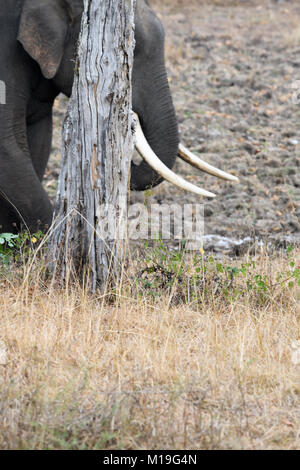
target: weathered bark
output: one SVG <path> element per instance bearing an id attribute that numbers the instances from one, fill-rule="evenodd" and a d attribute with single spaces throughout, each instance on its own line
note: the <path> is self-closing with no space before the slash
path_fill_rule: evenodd
<path id="1" fill-rule="evenodd" d="M 117 277 L 122 263 L 126 230 L 127 189 L 133 143 L 131 101 L 131 74 L 133 62 L 134 37 L 133 26 L 134 22 L 133 5 L 135 0 L 84 0 L 84 10 L 72 96 L 70 100 L 64 125 L 61 170 L 55 215 L 54 216 L 55 225 L 50 244 L 50 254 L 52 261 L 52 267 L 62 280 L 66 280 L 70 274 L 81 277 L 88 275 L 90 289 L 103 288 L 111 273 Z"/>

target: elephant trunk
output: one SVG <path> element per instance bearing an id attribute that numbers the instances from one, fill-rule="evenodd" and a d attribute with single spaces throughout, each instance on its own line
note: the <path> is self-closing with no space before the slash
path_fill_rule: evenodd
<path id="1" fill-rule="evenodd" d="M 133 109 L 139 116 L 141 127 L 150 146 L 159 159 L 170 169 L 173 167 L 178 153 L 179 137 L 177 120 L 169 87 L 167 75 L 164 65 L 162 64 L 153 70 L 137 69 L 143 73 L 143 78 L 137 74 L 133 73 L 133 87 L 134 91 L 133 100 Z M 158 185 L 163 179 L 143 160 L 138 166 L 132 162 L 131 169 L 131 181 L 130 188 L 133 190 L 144 190 Z M 151 84 L 149 84 L 149 77 L 151 77 Z"/>

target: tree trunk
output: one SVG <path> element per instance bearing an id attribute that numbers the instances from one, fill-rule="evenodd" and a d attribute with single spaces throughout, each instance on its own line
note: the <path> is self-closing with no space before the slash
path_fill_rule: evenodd
<path id="1" fill-rule="evenodd" d="M 94 292 L 99 287 L 103 289 L 111 275 L 118 277 L 122 264 L 127 221 L 127 192 L 131 158 L 133 151 L 133 142 L 131 102 L 131 76 L 133 61 L 134 37 L 134 0 L 84 0 L 84 8 L 72 96 L 70 100 L 64 125 L 61 169 L 56 208 L 54 218 L 55 224 L 50 241 L 51 268 L 64 281 L 71 277 L 88 279 L 90 290 Z"/>

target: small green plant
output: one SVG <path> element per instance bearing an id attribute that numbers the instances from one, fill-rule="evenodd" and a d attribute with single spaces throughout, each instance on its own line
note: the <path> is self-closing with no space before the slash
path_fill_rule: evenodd
<path id="1" fill-rule="evenodd" d="M 0 234 L 0 261 L 4 266 L 8 267 L 11 259 L 13 257 L 15 250 L 19 247 L 20 241 L 20 237 L 11 233 L 4 233 Z"/>
<path id="2" fill-rule="evenodd" d="M 156 298 L 164 293 L 174 292 L 174 296 L 179 302 L 202 301 L 208 296 L 221 297 L 225 300 L 231 302 L 246 295 L 252 300 L 259 304 L 268 303 L 271 299 L 275 299 L 279 294 L 284 292 L 286 288 L 291 289 L 295 286 L 300 286 L 300 269 L 293 259 L 293 247 L 288 247 L 286 254 L 288 267 L 277 275 L 275 279 L 271 269 L 266 273 L 259 272 L 254 259 L 244 262 L 237 266 L 232 266 L 217 260 L 212 256 L 205 257 L 204 251 L 197 253 L 191 257 L 191 253 L 186 253 L 183 242 L 178 250 L 170 250 L 159 237 L 151 248 L 145 243 L 146 255 L 145 259 L 146 265 L 138 274 L 138 283 L 150 297 Z"/>
<path id="3" fill-rule="evenodd" d="M 3 267 L 8 268 L 12 262 L 18 261 L 23 257 L 28 256 L 37 242 L 40 241 L 43 236 L 43 232 L 39 231 L 32 235 L 27 232 L 24 232 L 18 235 L 11 233 L 0 233 L 0 268 Z"/>
<path id="4" fill-rule="evenodd" d="M 299 287 L 300 285 L 300 266 L 298 266 L 297 267 L 292 255 L 293 249 L 292 245 L 287 248 L 288 259 L 289 263 L 289 269 L 288 269 L 283 273 L 279 273 L 277 276 L 277 284 L 280 284 L 282 287 L 287 284 L 289 288 L 293 288 L 296 283 Z"/>

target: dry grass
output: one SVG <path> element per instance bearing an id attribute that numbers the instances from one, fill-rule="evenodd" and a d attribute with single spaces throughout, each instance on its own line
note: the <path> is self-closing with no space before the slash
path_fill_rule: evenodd
<path id="1" fill-rule="evenodd" d="M 20 271 L 0 278 L 0 323 L 1 327 L 0 382 L 0 449 L 108 449 L 112 448 L 135 449 L 225 449 L 300 448 L 300 366 L 291 361 L 291 345 L 300 335 L 300 300 L 299 287 L 288 289 L 278 287 L 266 296 L 249 291 L 230 300 L 224 293 L 223 284 L 213 269 L 206 273 L 204 282 L 189 302 L 184 302 L 181 294 L 186 288 L 186 277 L 179 277 L 171 289 L 161 291 L 153 281 L 157 296 L 151 296 L 145 287 L 138 287 L 138 277 L 131 287 L 127 281 L 119 289 L 114 302 L 90 296 L 79 286 L 62 290 L 43 280 L 44 276 L 36 265 L 27 278 Z M 274 280 L 277 273 L 285 271 L 288 263 L 286 256 L 271 257 L 259 254 L 255 271 Z M 298 264 L 300 252 L 293 254 Z"/>

